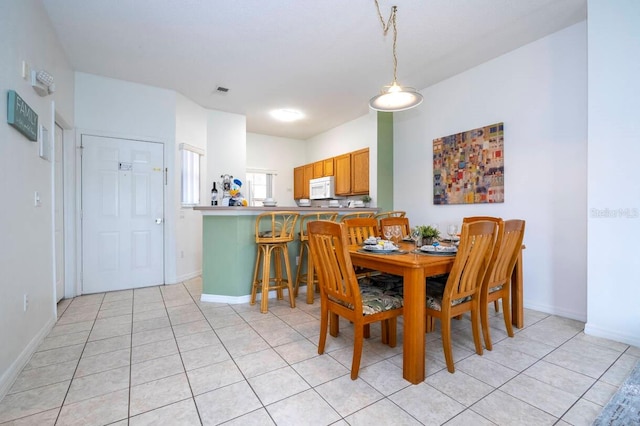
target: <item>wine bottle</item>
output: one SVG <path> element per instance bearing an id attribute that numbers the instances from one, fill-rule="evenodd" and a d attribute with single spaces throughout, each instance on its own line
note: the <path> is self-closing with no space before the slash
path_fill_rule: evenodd
<path id="1" fill-rule="evenodd" d="M 213 186 L 211 192 L 211 205 L 213 206 L 217 206 L 218 204 L 218 192 L 216 188 L 216 182 L 213 182 Z"/>

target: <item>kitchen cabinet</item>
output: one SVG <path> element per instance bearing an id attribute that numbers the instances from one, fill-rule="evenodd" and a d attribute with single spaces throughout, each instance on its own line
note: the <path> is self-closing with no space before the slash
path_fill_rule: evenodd
<path id="1" fill-rule="evenodd" d="M 369 148 L 351 152 L 351 194 L 369 194 Z"/>
<path id="2" fill-rule="evenodd" d="M 313 163 L 313 178 L 320 178 L 324 176 L 324 164 L 322 160 Z"/>
<path id="3" fill-rule="evenodd" d="M 309 181 L 313 178 L 313 174 L 314 164 L 308 164 L 294 168 L 294 199 L 309 198 Z"/>
<path id="4" fill-rule="evenodd" d="M 301 198 L 309 198 L 310 194 L 309 193 L 309 189 L 310 181 L 313 177 L 313 164 L 308 164 L 304 166 L 304 171 L 303 192 L 303 197 Z"/>
<path id="5" fill-rule="evenodd" d="M 300 166 L 295 168 L 294 169 L 294 199 L 304 198 L 304 166 Z M 308 192 L 308 187 L 307 190 Z"/>
<path id="6" fill-rule="evenodd" d="M 347 153 L 339 156 L 334 157 L 335 175 L 335 191 L 336 195 L 349 195 L 351 192 L 351 154 Z"/>
<path id="7" fill-rule="evenodd" d="M 369 148 L 359 150 L 348 153 L 327 159 L 321 160 L 294 168 L 294 199 L 309 198 L 309 183 L 310 179 L 331 176 L 335 176 L 335 194 L 341 196 L 369 194 Z"/>
<path id="8" fill-rule="evenodd" d="M 334 158 L 329 158 L 324 160 L 323 161 L 323 176 L 334 176 Z"/>

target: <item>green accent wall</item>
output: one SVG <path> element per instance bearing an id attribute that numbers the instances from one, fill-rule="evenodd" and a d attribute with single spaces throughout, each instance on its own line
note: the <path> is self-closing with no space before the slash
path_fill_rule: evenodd
<path id="1" fill-rule="evenodd" d="M 256 215 L 222 216 L 203 216 L 203 267 L 202 271 L 203 285 L 203 294 L 236 297 L 250 295 L 257 250 L 255 239 L 255 225 Z M 299 240 L 298 239 L 288 244 L 288 250 L 292 276 L 291 279 L 294 283 L 297 267 L 295 261 L 299 251 Z"/>
<path id="2" fill-rule="evenodd" d="M 386 211 L 393 210 L 393 147 L 393 113 L 387 112 L 377 112 L 377 194 L 374 196 L 377 207 L 382 211 Z"/>

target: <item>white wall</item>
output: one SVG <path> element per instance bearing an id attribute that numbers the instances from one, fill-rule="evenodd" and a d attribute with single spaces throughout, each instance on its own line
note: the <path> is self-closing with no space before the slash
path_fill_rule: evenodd
<path id="1" fill-rule="evenodd" d="M 245 180 L 247 151 L 246 150 L 246 116 L 212 110 L 207 110 L 207 157 L 206 161 L 207 173 L 207 184 L 211 186 L 213 181 L 220 182 L 220 175 L 227 174 L 232 175 L 244 182 Z"/>
<path id="2" fill-rule="evenodd" d="M 247 161 L 246 165 L 247 169 L 265 170 L 274 171 L 277 175 L 275 178 L 275 189 L 274 198 L 280 206 L 296 206 L 293 196 L 293 168 L 306 163 L 306 153 L 307 143 L 301 140 L 286 138 L 263 135 L 252 133 L 247 133 Z"/>
<path id="3" fill-rule="evenodd" d="M 635 0 L 620 0 L 613 2 L 602 0 L 590 0 L 588 4 L 589 74 L 589 146 L 588 161 L 589 209 L 588 230 L 589 234 L 588 257 L 588 319 L 585 332 L 640 346 L 640 289 L 637 278 L 638 260 L 637 242 L 640 238 L 640 195 L 637 178 L 637 167 L 633 161 L 640 153 L 638 138 L 640 131 L 640 60 L 640 3 Z"/>
<path id="4" fill-rule="evenodd" d="M 73 73 L 40 2 L 34 0 L 0 2 L 0 88 L 2 99 L 0 106 L 0 196 L 3 201 L 0 217 L 0 399 L 4 395 L 22 367 L 55 321 L 52 237 L 52 163 L 38 157 L 38 144 L 30 141 L 7 123 L 7 90 L 15 90 L 38 115 L 39 123 L 49 128 L 49 136 L 53 136 L 52 109 L 51 102 L 55 100 L 58 114 L 73 126 Z M 54 76 L 57 89 L 54 95 L 40 98 L 21 76 L 23 59 L 36 70 L 45 69 Z M 42 205 L 34 208 L 34 191 L 39 191 Z M 29 295 L 29 309 L 23 312 L 23 294 Z"/>
<path id="5" fill-rule="evenodd" d="M 176 135 L 175 158 L 173 165 L 174 170 L 178 171 L 177 176 L 173 183 L 174 191 L 177 195 L 171 208 L 177 212 L 175 228 L 176 254 L 176 281 L 183 281 L 201 274 L 202 268 L 202 217 L 201 213 L 190 208 L 182 208 L 180 203 L 181 183 L 180 173 L 181 167 L 181 154 L 178 146 L 183 143 L 199 148 L 206 153 L 207 145 L 207 111 L 181 94 L 177 94 L 176 103 Z M 207 181 L 206 154 L 200 161 L 201 169 L 201 178 L 200 205 L 209 205 L 211 184 Z"/>
<path id="6" fill-rule="evenodd" d="M 406 210 L 413 225 L 438 223 L 442 231 L 450 223 L 460 223 L 465 216 L 486 215 L 526 219 L 524 262 L 524 303 L 526 307 L 584 321 L 586 317 L 586 242 L 586 214 L 587 192 L 586 184 L 587 124 L 586 22 L 581 22 L 423 90 L 424 103 L 416 109 L 394 114 L 394 208 Z M 489 205 L 433 205 L 432 141 L 437 138 L 503 121 L 505 132 L 505 203 Z"/>

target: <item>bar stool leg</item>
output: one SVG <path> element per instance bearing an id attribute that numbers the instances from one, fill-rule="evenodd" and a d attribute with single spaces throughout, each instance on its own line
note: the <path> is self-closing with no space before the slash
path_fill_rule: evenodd
<path id="1" fill-rule="evenodd" d="M 283 300 L 283 293 L 282 289 L 284 284 L 283 285 L 282 264 L 282 248 L 279 244 L 273 247 L 274 257 L 274 267 L 275 269 L 274 284 L 276 288 L 277 300 Z"/>
<path id="2" fill-rule="evenodd" d="M 298 259 L 299 257 L 299 263 L 297 268 L 295 285 L 294 290 L 294 294 L 297 298 L 298 295 L 300 283 L 307 281 L 308 271 L 307 274 L 303 274 L 304 254 L 307 249 L 308 251 L 307 243 L 306 241 L 300 241 L 300 249 Z M 307 263 L 307 272 L 308 270 L 308 261 Z"/>
<path id="3" fill-rule="evenodd" d="M 308 252 L 307 263 L 307 273 L 306 277 L 307 277 L 306 281 L 307 287 L 307 304 L 313 304 L 314 300 L 314 293 L 316 286 L 315 274 L 313 262 L 310 252 Z"/>
<path id="4" fill-rule="evenodd" d="M 287 244 L 285 243 L 282 248 L 282 252 L 284 259 L 286 272 L 287 276 L 286 283 L 288 290 L 290 302 L 290 307 L 295 309 L 295 301 L 292 282 L 291 276 L 292 277 L 289 259 L 288 252 Z"/>
<path id="5" fill-rule="evenodd" d="M 254 305 L 256 301 L 257 289 L 261 282 L 258 275 L 261 263 L 264 270 L 263 257 L 263 249 L 262 245 L 258 244 L 257 247 L 257 255 L 254 270 L 252 288 L 251 292 L 250 305 Z"/>
<path id="6" fill-rule="evenodd" d="M 270 285 L 270 271 L 271 257 L 272 247 L 269 245 L 265 245 L 264 250 L 264 258 L 262 280 L 261 308 L 260 309 L 261 313 L 267 313 L 268 311 L 269 283 Z"/>

